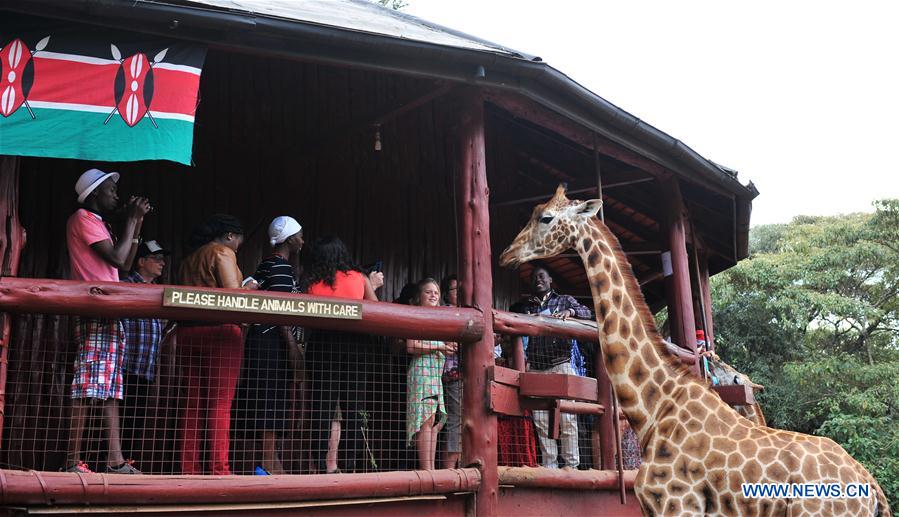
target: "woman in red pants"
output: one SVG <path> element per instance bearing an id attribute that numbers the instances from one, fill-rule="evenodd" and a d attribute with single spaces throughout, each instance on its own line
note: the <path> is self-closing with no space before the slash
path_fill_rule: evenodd
<path id="1" fill-rule="evenodd" d="M 186 391 L 186 401 L 181 426 L 181 469 L 184 474 L 204 474 L 201 463 L 202 447 L 199 442 L 200 422 L 205 420 L 208 449 L 209 474 L 218 475 L 229 475 L 230 426 L 231 408 L 243 356 L 243 341 L 241 327 L 235 324 L 210 324 L 202 322 L 180 322 L 177 334 L 180 360 Z M 228 288 L 240 288 L 242 275 L 237 263 L 236 252 L 243 241 L 243 227 L 235 217 L 216 213 L 195 229 L 190 239 L 193 252 L 182 262 L 179 275 L 182 284 L 188 286 Z"/>

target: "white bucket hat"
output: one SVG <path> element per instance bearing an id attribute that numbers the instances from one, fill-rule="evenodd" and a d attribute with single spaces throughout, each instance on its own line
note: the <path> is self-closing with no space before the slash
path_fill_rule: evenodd
<path id="1" fill-rule="evenodd" d="M 302 226 L 293 218 L 289 216 L 278 216 L 273 220 L 268 229 L 268 233 L 270 238 L 270 242 L 272 246 L 282 243 L 295 234 L 302 230 Z"/>
<path id="2" fill-rule="evenodd" d="M 84 172 L 79 178 L 75 185 L 75 190 L 78 197 L 77 199 L 79 204 L 83 204 L 86 198 L 100 185 L 108 178 L 112 178 L 113 182 L 117 183 L 120 177 L 119 172 L 114 172 L 106 173 L 98 169 L 94 168 Z"/>

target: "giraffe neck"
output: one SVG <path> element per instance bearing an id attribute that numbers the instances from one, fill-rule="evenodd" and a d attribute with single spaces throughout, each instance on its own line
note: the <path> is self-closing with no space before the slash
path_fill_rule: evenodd
<path id="1" fill-rule="evenodd" d="M 592 218 L 590 224 L 584 227 L 575 248 L 585 264 L 594 302 L 603 361 L 623 412 L 644 445 L 662 412 L 676 410 L 669 407 L 672 393 L 684 384 L 687 380 L 670 358 L 663 356 L 661 349 L 663 345 L 652 316 L 633 275 L 631 265 L 626 259 L 615 236 Z"/>

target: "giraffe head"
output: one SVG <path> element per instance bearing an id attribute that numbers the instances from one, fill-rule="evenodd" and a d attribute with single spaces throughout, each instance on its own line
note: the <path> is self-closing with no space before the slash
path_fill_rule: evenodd
<path id="1" fill-rule="evenodd" d="M 529 222 L 521 231 L 511 244 L 502 254 L 499 259 L 502 266 L 517 266 L 525 262 L 557 255 L 574 246 L 584 221 L 595 216 L 602 205 L 602 201 L 597 199 L 582 202 L 570 200 L 566 197 L 564 185 L 560 185 L 552 199 L 543 204 L 536 206 Z"/>

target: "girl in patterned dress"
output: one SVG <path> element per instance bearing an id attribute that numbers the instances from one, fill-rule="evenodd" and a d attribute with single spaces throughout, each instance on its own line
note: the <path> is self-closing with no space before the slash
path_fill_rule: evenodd
<path id="1" fill-rule="evenodd" d="M 455 354 L 457 350 L 456 343 L 445 343 L 441 341 L 408 339 L 406 343 L 407 352 L 413 356 L 407 374 L 407 447 L 414 441 L 418 452 L 420 470 L 431 470 L 435 468 L 436 443 L 439 432 L 446 421 L 442 377 L 446 354 Z M 419 282 L 416 295 L 412 301 L 412 305 L 436 307 L 440 304 L 440 290 L 438 282 L 430 277 Z"/>

